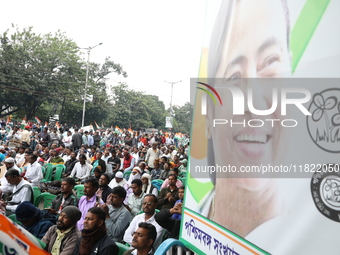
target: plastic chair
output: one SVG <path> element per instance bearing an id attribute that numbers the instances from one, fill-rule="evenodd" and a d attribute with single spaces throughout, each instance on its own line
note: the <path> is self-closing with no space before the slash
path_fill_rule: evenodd
<path id="1" fill-rule="evenodd" d="M 46 169 L 46 171 L 44 177 L 41 181 L 42 182 L 50 182 L 52 178 L 53 170 L 53 164 L 49 164 L 51 163 L 47 164 L 44 166 Z"/>
<path id="2" fill-rule="evenodd" d="M 16 219 L 16 215 L 14 214 L 10 215 L 7 217 L 13 221 L 13 222 L 21 225 L 21 223 Z"/>
<path id="3" fill-rule="evenodd" d="M 123 178 L 125 178 L 127 181 L 129 179 L 130 175 L 132 172 L 133 171 L 126 171 L 128 172 L 124 173 Z"/>
<path id="4" fill-rule="evenodd" d="M 123 255 L 124 252 L 129 250 L 130 248 L 121 243 L 117 242 L 116 243 L 117 247 L 118 245 L 119 250 L 118 255 Z"/>
<path id="5" fill-rule="evenodd" d="M 74 187 L 75 192 L 76 190 L 76 195 L 78 199 L 82 196 L 84 195 L 84 185 L 80 184 L 75 186 Z"/>
<path id="6" fill-rule="evenodd" d="M 43 201 L 43 208 L 51 208 L 52 202 L 55 199 L 56 195 L 51 194 L 47 192 L 45 193 L 41 193 L 37 198 L 34 203 L 35 206 L 38 207 L 39 207 L 39 206 L 41 202 L 42 199 Z"/>
<path id="7" fill-rule="evenodd" d="M 34 186 L 32 187 L 33 189 L 33 200 L 34 198 L 33 203 L 34 203 L 39 195 L 41 194 L 41 189 L 40 191 L 39 187 Z"/>
<path id="8" fill-rule="evenodd" d="M 60 164 L 56 165 L 52 168 L 55 169 L 55 174 L 53 180 L 60 180 L 62 179 L 62 175 L 65 171 L 66 168 L 65 165 Z"/>

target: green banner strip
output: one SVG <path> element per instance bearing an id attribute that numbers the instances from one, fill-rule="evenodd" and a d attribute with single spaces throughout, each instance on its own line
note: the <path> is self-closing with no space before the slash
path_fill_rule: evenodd
<path id="1" fill-rule="evenodd" d="M 294 73 L 296 68 L 314 33 L 328 5 L 331 0 L 307 0 L 293 28 L 291 34 L 290 47 L 292 54 L 292 72 Z"/>

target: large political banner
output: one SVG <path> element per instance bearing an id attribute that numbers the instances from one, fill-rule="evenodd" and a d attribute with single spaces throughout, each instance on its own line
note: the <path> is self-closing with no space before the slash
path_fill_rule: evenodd
<path id="1" fill-rule="evenodd" d="M 180 239 L 190 248 L 200 254 L 339 254 L 340 244 L 337 237 L 340 230 L 340 37 L 338 32 L 340 0 L 207 0 L 205 35 L 198 78 L 191 79 L 194 108 L 189 168 L 182 221 Z"/>
<path id="2" fill-rule="evenodd" d="M 0 214 L 0 254 L 7 255 L 26 255 L 30 254 L 39 255 L 48 255 L 49 253 L 40 248 L 40 244 L 35 237 L 28 232 L 28 231 L 14 223 L 6 217 Z"/>

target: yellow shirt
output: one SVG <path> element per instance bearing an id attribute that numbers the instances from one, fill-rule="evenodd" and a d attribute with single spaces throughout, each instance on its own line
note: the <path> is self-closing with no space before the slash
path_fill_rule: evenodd
<path id="1" fill-rule="evenodd" d="M 70 232 L 73 227 L 73 226 L 71 227 L 63 232 L 63 233 L 58 229 L 56 230 L 57 234 L 57 236 L 53 246 L 51 252 L 52 255 L 59 255 L 60 253 L 60 249 L 62 241 L 65 236 L 68 232 Z"/>

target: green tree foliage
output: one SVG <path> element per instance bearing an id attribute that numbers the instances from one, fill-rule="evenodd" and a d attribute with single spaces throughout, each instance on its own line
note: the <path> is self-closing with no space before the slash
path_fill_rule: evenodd
<path id="1" fill-rule="evenodd" d="M 137 128 L 158 128 L 162 129 L 164 126 L 165 118 L 166 114 L 164 104 L 163 102 L 159 100 L 157 96 L 149 95 L 144 94 L 146 93 L 130 90 L 126 84 L 120 84 L 112 88 L 113 95 L 112 97 L 114 105 L 110 111 L 108 120 L 104 123 L 108 126 L 131 127 L 134 129 Z"/>
<path id="2" fill-rule="evenodd" d="M 173 131 L 177 133 L 178 132 L 189 134 L 191 129 L 193 112 L 193 107 L 188 101 L 186 104 L 180 107 L 173 107 L 174 118 L 173 121 Z"/>
<path id="3" fill-rule="evenodd" d="M 79 125 L 81 123 L 86 71 L 86 62 L 80 58 L 79 47 L 63 33 L 59 31 L 54 34 L 50 33 L 43 35 L 34 33 L 32 27 L 21 30 L 13 26 L 14 32 L 5 31 L 0 37 L 0 86 L 1 90 L 0 97 L 1 105 L 0 118 L 16 112 L 18 118 L 25 117 L 30 120 L 36 115 L 41 117 L 44 122 L 50 115 L 60 114 L 60 121 Z M 90 124 L 93 120 L 102 121 L 107 118 L 110 104 L 107 93 L 107 82 L 109 74 L 114 72 L 127 78 L 127 74 L 120 65 L 114 62 L 110 58 L 106 58 L 104 64 L 90 63 L 87 95 L 93 95 L 93 101 L 86 104 L 86 125 Z"/>

